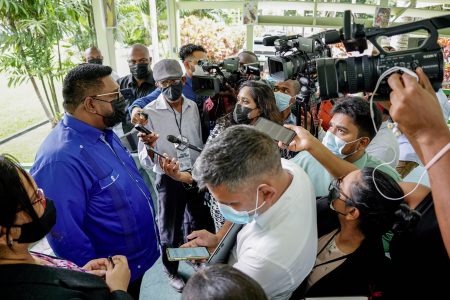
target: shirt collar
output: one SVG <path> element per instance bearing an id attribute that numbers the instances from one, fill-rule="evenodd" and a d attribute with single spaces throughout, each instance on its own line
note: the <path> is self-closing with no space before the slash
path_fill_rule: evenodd
<path id="1" fill-rule="evenodd" d="M 135 78 L 134 78 L 132 74 L 129 74 L 127 77 L 127 87 L 137 87 L 137 82 Z M 155 85 L 155 82 L 153 76 L 153 72 L 150 72 L 148 76 L 145 78 L 144 82 L 154 85 Z"/>
<path id="2" fill-rule="evenodd" d="M 361 158 L 354 162 L 354 166 L 355 165 L 360 169 L 364 168 L 364 167 L 366 164 L 368 159 L 368 155 L 366 151 Z"/>
<path id="3" fill-rule="evenodd" d="M 112 141 L 113 135 L 113 131 L 110 129 L 101 130 L 90 125 L 76 118 L 69 113 L 65 113 L 62 121 L 64 126 L 68 127 L 73 129 L 79 133 L 89 141 L 94 143 L 103 136 L 108 142 Z"/>
<path id="4" fill-rule="evenodd" d="M 185 85 L 190 86 L 192 86 L 192 78 L 190 78 L 186 73 L 185 76 L 186 80 Z"/>

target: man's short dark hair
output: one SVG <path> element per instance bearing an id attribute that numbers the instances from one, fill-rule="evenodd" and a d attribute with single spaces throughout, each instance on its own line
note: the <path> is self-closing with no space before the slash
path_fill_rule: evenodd
<path id="1" fill-rule="evenodd" d="M 254 57 L 255 61 L 256 62 L 260 61 L 258 59 L 258 57 L 254 52 L 245 50 L 243 51 L 238 54 L 238 57 L 240 60 L 242 55 L 246 55 Z"/>
<path id="2" fill-rule="evenodd" d="M 64 98 L 63 106 L 65 110 L 70 113 L 73 113 L 85 97 L 95 94 L 95 91 L 103 87 L 102 78 L 110 75 L 112 71 L 111 67 L 97 64 L 80 64 L 68 72 L 68 73 L 64 79 L 63 86 L 63 100 Z"/>
<path id="3" fill-rule="evenodd" d="M 228 128 L 217 137 L 208 142 L 197 159 L 193 169 L 192 176 L 200 188 L 204 188 L 207 184 L 213 187 L 224 185 L 229 191 L 233 191 L 244 185 L 251 186 L 259 179 L 265 176 L 270 176 L 275 175 L 282 170 L 280 153 L 276 144 L 268 135 L 257 130 L 254 127 L 246 125 L 235 125 Z"/>
<path id="4" fill-rule="evenodd" d="M 332 114 L 340 113 L 348 116 L 352 119 L 354 123 L 358 128 L 358 137 L 368 136 L 372 140 L 376 134 L 370 113 L 370 106 L 369 102 L 359 97 L 354 97 L 352 96 L 343 98 L 339 103 L 335 104 L 332 110 Z M 374 119 L 377 130 L 379 129 L 382 121 L 381 118 L 381 113 L 374 103 L 373 105 L 374 115 Z"/>
<path id="5" fill-rule="evenodd" d="M 179 56 L 182 62 L 184 62 L 186 59 L 187 58 L 193 54 L 193 52 L 197 51 L 201 51 L 202 52 L 207 53 L 207 52 L 204 47 L 200 46 L 201 45 L 190 44 L 186 44 L 181 47 L 179 52 Z"/>
<path id="6" fill-rule="evenodd" d="M 210 299 L 223 300 L 227 299 L 240 300 L 252 299 L 259 300 L 263 300 L 268 299 L 262 287 L 253 279 L 239 270 L 227 265 L 221 265 L 219 264 L 210 266 L 198 271 L 189 279 L 183 291 L 182 299 L 185 300 Z"/>

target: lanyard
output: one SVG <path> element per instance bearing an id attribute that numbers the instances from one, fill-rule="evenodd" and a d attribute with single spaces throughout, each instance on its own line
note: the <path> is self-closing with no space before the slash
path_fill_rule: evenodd
<path id="1" fill-rule="evenodd" d="M 334 259 L 329 260 L 316 265 L 314 265 L 313 269 L 318 267 L 338 261 L 342 260 L 348 257 L 351 253 L 336 258 Z M 323 251 L 330 243 L 335 237 L 340 230 L 337 230 L 328 241 L 321 249 L 318 253 L 317 256 L 319 256 Z"/>
<path id="2" fill-rule="evenodd" d="M 175 111 L 170 104 L 169 104 L 166 100 L 167 106 L 168 104 L 172 111 L 173 112 L 177 127 L 179 130 L 180 136 L 182 136 L 181 130 L 182 118 L 182 111 L 183 109 L 181 105 L 181 109 L 180 116 L 180 121 L 178 124 L 178 119 L 177 119 Z M 182 101 L 182 106 L 183 104 L 183 99 Z"/>

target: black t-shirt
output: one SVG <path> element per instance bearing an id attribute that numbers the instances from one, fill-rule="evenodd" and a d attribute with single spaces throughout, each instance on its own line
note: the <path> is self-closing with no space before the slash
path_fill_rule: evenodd
<path id="1" fill-rule="evenodd" d="M 119 78 L 117 81 L 121 89 L 131 88 L 133 97 L 128 99 L 125 99 L 127 104 L 126 109 L 137 99 L 141 98 L 148 95 L 156 88 L 155 83 L 152 72 L 150 72 L 148 76 L 142 84 L 139 87 L 134 77 L 130 74 L 126 76 Z M 125 119 L 122 123 L 122 127 L 124 134 L 132 130 L 134 126 L 131 122 L 131 116 L 127 112 Z M 136 135 L 131 135 L 126 137 L 131 148 L 130 151 L 136 151 L 137 147 L 138 139 Z"/>
<path id="2" fill-rule="evenodd" d="M 447 286 L 450 282 L 450 261 L 443 242 L 436 217 L 435 210 L 431 193 L 429 193 L 416 208 L 415 210 L 421 213 L 421 219 L 413 231 L 398 235 L 394 235 L 390 244 L 390 252 L 392 268 L 390 284 L 392 284 L 390 291 L 387 295 L 391 299 L 442 299 L 446 294 Z"/>

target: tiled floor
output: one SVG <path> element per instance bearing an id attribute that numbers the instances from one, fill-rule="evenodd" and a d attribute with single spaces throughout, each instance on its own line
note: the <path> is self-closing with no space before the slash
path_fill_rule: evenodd
<path id="1" fill-rule="evenodd" d="M 144 276 L 141 287 L 140 300 L 176 300 L 181 299 L 181 294 L 177 292 L 168 284 L 168 280 L 164 272 L 163 272 L 161 259 L 159 259 L 150 270 L 148 270 Z M 180 262 L 179 273 L 181 276 L 187 280 L 194 272 L 193 268 L 184 262 Z"/>

